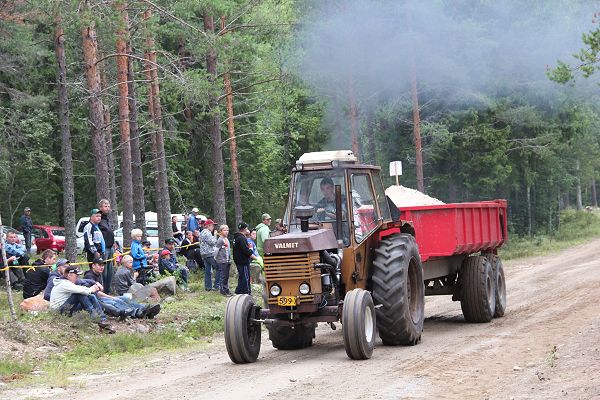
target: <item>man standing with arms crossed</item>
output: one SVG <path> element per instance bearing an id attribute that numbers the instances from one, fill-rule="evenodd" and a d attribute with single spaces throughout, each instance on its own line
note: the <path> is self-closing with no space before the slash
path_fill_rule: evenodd
<path id="1" fill-rule="evenodd" d="M 105 244 L 105 248 L 104 259 L 106 259 L 104 271 L 102 273 L 104 284 L 105 293 L 111 293 L 111 284 L 114 273 L 114 259 L 113 261 L 115 244 L 114 235 L 114 229 L 109 219 L 109 215 L 111 210 L 111 205 L 108 199 L 101 199 L 98 203 L 99 210 L 101 211 L 101 219 L 98 226 L 103 236 Z"/>

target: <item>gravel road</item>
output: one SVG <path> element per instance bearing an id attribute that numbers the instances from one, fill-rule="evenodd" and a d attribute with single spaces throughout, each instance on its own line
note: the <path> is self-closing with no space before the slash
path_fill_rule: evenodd
<path id="1" fill-rule="evenodd" d="M 7 393 L 11 398 L 110 399 L 293 399 L 322 397 L 336 399 L 600 399 L 600 239 L 589 243 L 553 255 L 504 262 L 507 285 L 507 311 L 504 317 L 487 324 L 472 324 L 464 322 L 459 303 L 454 303 L 446 296 L 426 298 L 426 317 L 422 342 L 414 347 L 385 347 L 378 340 L 372 359 L 364 361 L 350 361 L 345 354 L 341 326 L 334 332 L 326 325 L 318 326 L 316 339 L 312 348 L 296 351 L 274 350 L 264 332 L 261 353 L 256 364 L 234 365 L 229 361 L 221 335 L 204 351 L 182 352 L 147 359 L 132 371 L 80 376 L 79 382 L 65 390 L 44 388 Z"/>

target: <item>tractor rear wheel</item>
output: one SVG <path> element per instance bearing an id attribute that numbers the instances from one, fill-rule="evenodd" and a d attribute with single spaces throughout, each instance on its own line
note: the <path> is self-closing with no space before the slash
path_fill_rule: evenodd
<path id="1" fill-rule="evenodd" d="M 495 308 L 495 278 L 492 266 L 489 260 L 483 256 L 470 256 L 465 259 L 461 268 L 461 283 L 462 287 L 461 306 L 465 319 L 470 322 L 490 322 L 494 316 Z"/>
<path id="2" fill-rule="evenodd" d="M 376 333 L 376 320 L 374 304 L 370 293 L 361 289 L 354 289 L 346 294 L 343 305 L 342 319 L 344 340 L 345 349 L 347 354 L 351 359 L 358 360 L 369 359 L 373 352 Z"/>
<path id="3" fill-rule="evenodd" d="M 225 319 L 225 339 L 227 351 L 231 360 L 236 364 L 251 363 L 256 362 L 261 346 L 261 323 L 252 321 L 255 303 L 252 297 L 246 294 L 232 296 L 226 304 Z"/>
<path id="4" fill-rule="evenodd" d="M 495 305 L 494 318 L 503 317 L 505 313 L 506 305 L 506 293 L 505 278 L 504 271 L 501 259 L 496 255 L 492 261 L 492 262 L 495 279 Z"/>
<path id="5" fill-rule="evenodd" d="M 266 325 L 269 332 L 269 338 L 272 342 L 273 347 L 282 350 L 292 350 L 305 348 L 311 346 L 315 335 L 316 323 L 312 323 L 308 324 L 301 324 L 293 326 L 294 327 L 288 326 Z"/>
<path id="6" fill-rule="evenodd" d="M 377 323 L 380 337 L 385 345 L 416 345 L 420 340 L 423 328 L 424 316 L 424 296 L 425 292 L 422 267 L 417 245 L 413 236 L 408 234 L 396 234 L 384 238 L 375 252 L 372 281 L 373 287 L 373 300 L 382 306 L 376 309 Z"/>

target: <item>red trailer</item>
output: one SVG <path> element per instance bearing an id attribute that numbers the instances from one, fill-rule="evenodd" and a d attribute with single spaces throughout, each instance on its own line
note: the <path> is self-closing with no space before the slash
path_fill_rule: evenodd
<path id="1" fill-rule="evenodd" d="M 460 301 L 466 319 L 475 322 L 484 322 L 503 315 L 506 305 L 506 296 L 503 266 L 496 252 L 507 240 L 507 200 L 488 201 L 420 206 L 398 207 L 403 232 L 409 232 L 415 237 L 422 263 L 425 288 L 425 295 L 452 295 L 453 301 Z M 381 238 L 401 230 L 397 228 L 381 231 Z M 493 314 L 486 310 L 494 310 Z"/>
<path id="2" fill-rule="evenodd" d="M 489 201 L 424 206 L 404 207 L 399 207 L 401 221 L 411 222 L 415 232 L 415 236 L 422 262 L 437 258 L 458 255 L 466 255 L 478 252 L 494 252 L 504 244 L 507 238 L 506 210 L 507 206 L 506 200 Z"/>

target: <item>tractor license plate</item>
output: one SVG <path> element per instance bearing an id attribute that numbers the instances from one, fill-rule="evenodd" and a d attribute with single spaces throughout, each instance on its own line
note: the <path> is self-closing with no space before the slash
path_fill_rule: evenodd
<path id="1" fill-rule="evenodd" d="M 292 296 L 278 296 L 277 298 L 277 302 L 278 306 L 286 307 L 291 306 L 296 306 L 297 304 L 296 297 Z"/>

